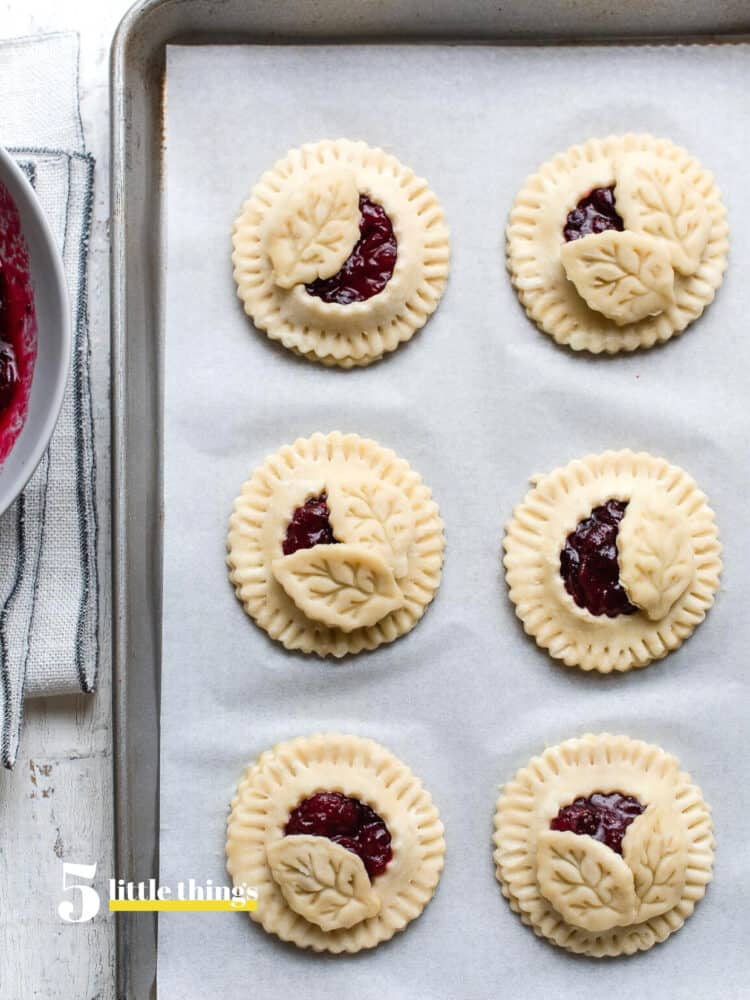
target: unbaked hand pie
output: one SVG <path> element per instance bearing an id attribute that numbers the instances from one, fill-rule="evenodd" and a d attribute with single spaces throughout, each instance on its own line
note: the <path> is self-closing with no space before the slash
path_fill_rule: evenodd
<path id="1" fill-rule="evenodd" d="M 594 957 L 613 956 L 647 950 L 680 928 L 703 896 L 712 875 L 714 840 L 710 811 L 689 775 L 681 771 L 677 760 L 656 746 L 622 736 L 588 735 L 553 746 L 520 770 L 505 787 L 497 803 L 494 833 L 496 874 L 511 907 L 535 933 L 568 950 Z"/>
<path id="2" fill-rule="evenodd" d="M 641 667 L 679 647 L 706 615 L 719 585 L 721 549 L 712 509 L 692 478 L 683 470 L 649 454 L 626 450 L 589 456 L 531 480 L 533 487 L 506 526 L 504 563 L 510 598 L 527 632 L 554 657 L 569 665 L 604 673 Z"/>
<path id="3" fill-rule="evenodd" d="M 263 753 L 246 772 L 233 799 L 227 834 L 227 868 L 235 884 L 258 889 L 258 909 L 249 915 L 267 931 L 302 948 L 339 953 L 371 948 L 390 938 L 420 914 L 434 894 L 444 865 L 445 846 L 442 823 L 430 796 L 407 766 L 377 742 L 355 736 L 333 733 L 292 740 Z"/>
<path id="4" fill-rule="evenodd" d="M 392 451 L 356 435 L 333 433 L 299 440 L 267 458 L 244 485 L 230 520 L 227 559 L 232 583 L 248 615 L 287 648 L 339 657 L 390 642 L 410 631 L 423 614 L 439 586 L 445 542 L 438 508 L 419 475 Z"/>
<path id="5" fill-rule="evenodd" d="M 346 368 L 370 364 L 412 337 L 434 311 L 443 292 L 449 271 L 449 235 L 441 206 L 427 183 L 391 155 L 362 143 L 342 139 L 308 144 L 291 151 L 258 181 L 234 226 L 232 259 L 239 297 L 256 327 L 294 351 L 315 361 Z"/>
<path id="6" fill-rule="evenodd" d="M 651 346 L 683 331 L 712 300 L 725 272 L 728 250 L 728 227 L 720 193 L 711 174 L 683 149 L 665 139 L 629 134 L 589 141 L 553 158 L 527 179 L 513 206 L 507 232 L 507 262 L 513 283 L 530 319 L 558 342 L 577 350 L 613 353 Z"/>

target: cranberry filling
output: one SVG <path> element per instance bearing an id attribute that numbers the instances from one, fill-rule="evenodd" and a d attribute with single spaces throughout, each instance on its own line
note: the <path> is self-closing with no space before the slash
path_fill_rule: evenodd
<path id="1" fill-rule="evenodd" d="M 577 206 L 568 214 L 563 232 L 566 242 L 574 240 L 590 234 L 596 234 L 609 230 L 623 231 L 624 223 L 615 208 L 614 186 L 605 188 L 596 188 L 578 202 Z"/>
<path id="2" fill-rule="evenodd" d="M 7 457 L 24 423 L 31 387 L 36 351 L 36 321 L 27 250 L 21 231 L 18 213 L 7 189 L 0 184 L 0 463 Z"/>
<path id="3" fill-rule="evenodd" d="M 20 382 L 20 378 L 15 351 L 11 343 L 0 340 L 0 411 L 6 410 L 12 403 Z M 0 296 L 2 292 L 1 272 L 0 274 Z M 0 299 L 0 317 L 2 313 L 2 299 Z M 0 329 L 2 329 L 2 323 L 0 319 Z"/>
<path id="4" fill-rule="evenodd" d="M 360 237 L 351 254 L 336 274 L 326 279 L 317 279 L 306 286 L 306 291 L 328 303 L 347 304 L 366 300 L 382 291 L 392 276 L 395 267 L 397 254 L 397 243 L 389 217 L 381 206 L 373 202 L 366 195 L 360 195 L 359 202 L 360 214 Z"/>
<path id="5" fill-rule="evenodd" d="M 336 542 L 330 523 L 330 511 L 327 505 L 327 495 L 324 491 L 319 497 L 309 498 L 303 506 L 296 508 L 287 529 L 286 537 L 282 546 L 284 555 L 290 555 L 299 549 L 310 548 L 319 544 L 331 544 Z"/>
<path id="6" fill-rule="evenodd" d="M 359 856 L 371 878 L 383 873 L 392 858 L 391 837 L 384 820 L 368 806 L 357 799 L 335 792 L 319 792 L 302 802 L 293 810 L 285 827 L 285 835 L 302 834 L 327 837 Z"/>
<path id="7" fill-rule="evenodd" d="M 569 831 L 581 835 L 588 835 L 605 844 L 617 853 L 622 855 L 622 840 L 629 824 L 644 812 L 645 807 L 636 798 L 617 792 L 606 793 L 596 792 L 588 797 L 579 797 L 572 803 L 560 809 L 556 817 L 550 822 L 550 829 L 558 831 Z"/>
<path id="8" fill-rule="evenodd" d="M 611 618 L 623 614 L 632 614 L 638 610 L 628 599 L 626 592 L 619 580 L 619 568 L 616 541 L 620 523 L 625 513 L 627 502 L 610 500 L 605 504 L 593 509 L 590 516 L 580 522 L 568 537 L 560 555 L 560 570 L 566 589 L 578 606 L 584 608 L 594 615 L 606 615 Z"/>

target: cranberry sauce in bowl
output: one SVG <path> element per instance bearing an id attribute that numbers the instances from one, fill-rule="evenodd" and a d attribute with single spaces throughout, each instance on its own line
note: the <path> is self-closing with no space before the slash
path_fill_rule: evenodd
<path id="1" fill-rule="evenodd" d="M 25 486 L 47 449 L 62 405 L 71 359 L 71 309 L 58 242 L 32 187 L 24 173 L 9 153 L 0 146 L 0 515 L 9 507 Z"/>
<path id="2" fill-rule="evenodd" d="M 0 182 L 0 464 L 8 456 L 24 424 L 28 407 L 37 349 L 37 329 L 35 309 L 30 275 L 28 250 L 22 233 L 18 210 L 7 188 Z"/>

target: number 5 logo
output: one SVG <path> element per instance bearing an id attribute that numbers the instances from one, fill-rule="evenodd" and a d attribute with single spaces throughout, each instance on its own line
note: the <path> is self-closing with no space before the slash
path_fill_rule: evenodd
<path id="1" fill-rule="evenodd" d="M 60 918 L 66 923 L 79 923 L 91 921 L 100 910 L 100 897 L 96 890 L 91 886 L 69 881 L 69 875 L 91 881 L 95 878 L 97 865 L 76 864 L 63 862 L 63 892 L 73 891 L 80 893 L 80 914 L 75 916 L 75 904 L 69 900 L 63 900 L 58 906 L 57 911 Z"/>

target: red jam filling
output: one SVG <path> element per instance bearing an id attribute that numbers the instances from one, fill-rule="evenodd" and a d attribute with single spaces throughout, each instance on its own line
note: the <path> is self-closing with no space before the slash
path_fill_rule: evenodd
<path id="1" fill-rule="evenodd" d="M 360 195 L 359 202 L 360 214 L 360 237 L 351 254 L 336 274 L 326 279 L 318 279 L 305 286 L 308 293 L 326 302 L 344 305 L 369 299 L 383 290 L 392 276 L 395 267 L 397 254 L 397 242 L 389 217 L 381 206 L 373 202 L 366 195 Z"/>
<path id="2" fill-rule="evenodd" d="M 616 540 L 620 524 L 627 508 L 627 502 L 610 500 L 605 504 L 593 509 L 589 517 L 579 522 L 576 528 L 568 537 L 560 555 L 560 570 L 566 590 L 573 598 L 577 605 L 595 615 L 605 615 L 611 618 L 622 614 L 631 615 L 638 610 L 629 600 L 620 580 Z"/>
<path id="3" fill-rule="evenodd" d="M 14 347 L 9 343 L 0 339 L 0 412 L 4 411 L 11 405 L 20 385 L 20 377 Z M 0 270 L 0 324 L 2 324 L 3 282 L 2 272 Z"/>
<path id="4" fill-rule="evenodd" d="M 391 836 L 383 819 L 368 806 L 357 799 L 335 792 L 320 792 L 303 801 L 292 811 L 284 830 L 285 835 L 302 835 L 325 836 L 359 856 L 371 878 L 383 873 L 392 859 Z"/>
<path id="5" fill-rule="evenodd" d="M 6 458 L 23 426 L 27 411 L 36 354 L 36 320 L 27 249 L 21 230 L 18 212 L 6 188 L 0 184 L 0 464 Z"/>
<path id="6" fill-rule="evenodd" d="M 623 231 L 624 223 L 615 208 L 614 186 L 605 188 L 596 188 L 578 202 L 577 206 L 568 214 L 563 231 L 564 239 L 568 242 L 588 235 L 601 233 L 607 230 Z"/>
<path id="7" fill-rule="evenodd" d="M 622 855 L 622 841 L 627 828 L 646 808 L 636 798 L 617 792 L 604 793 L 596 792 L 588 797 L 579 797 L 572 803 L 560 809 L 557 816 L 550 822 L 550 829 L 557 831 L 569 831 L 581 835 L 588 835 L 605 844 L 617 853 Z"/>
<path id="8" fill-rule="evenodd" d="M 318 497 L 310 498 L 300 507 L 296 508 L 287 529 L 286 537 L 282 545 L 283 555 L 289 555 L 300 549 L 310 548 L 316 545 L 336 543 L 330 523 L 330 511 L 327 505 L 327 494 L 323 493 Z"/>

